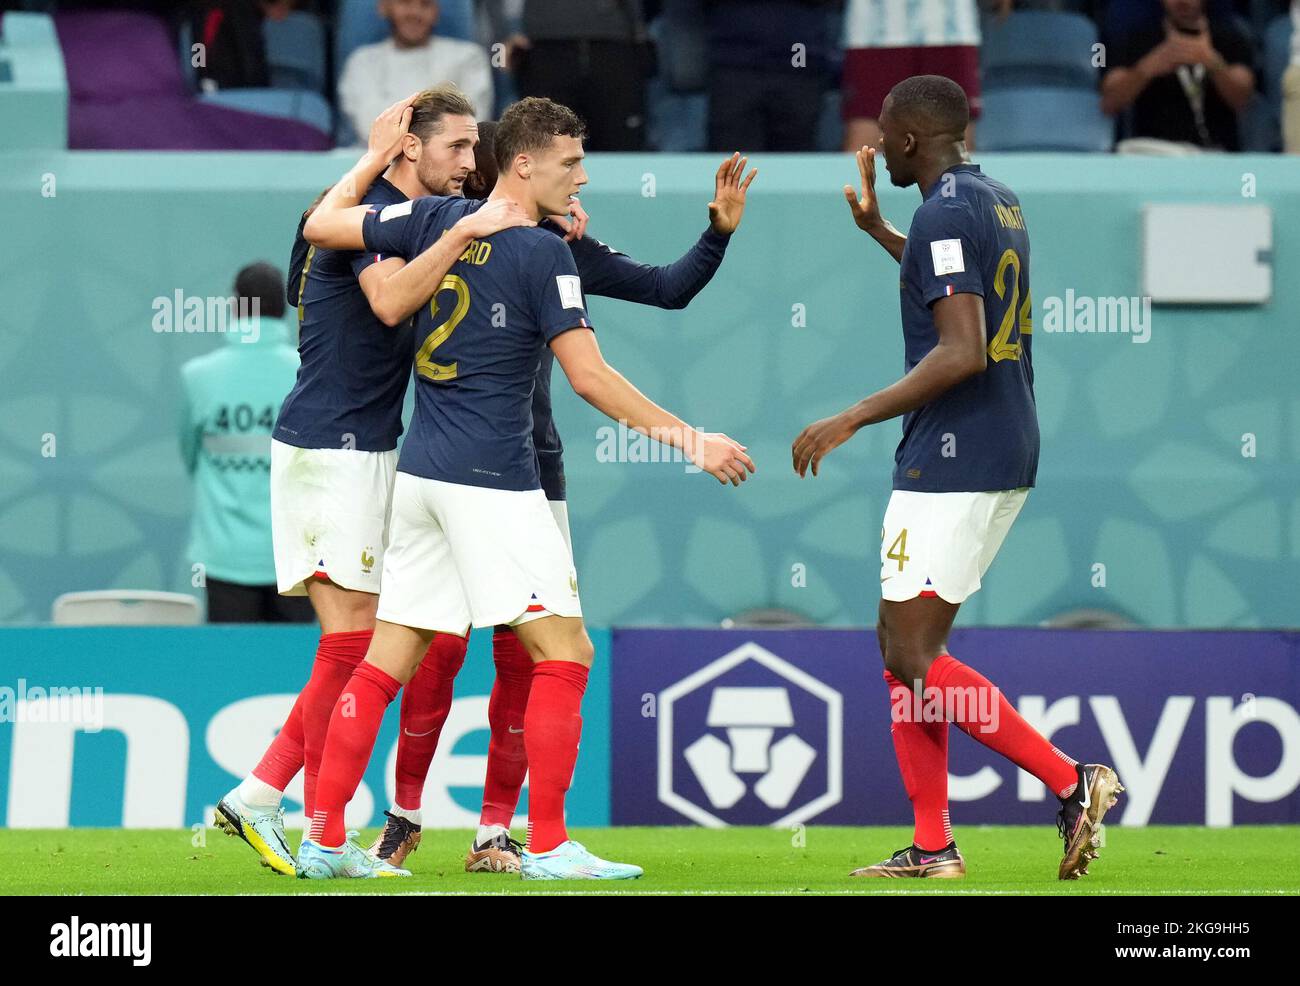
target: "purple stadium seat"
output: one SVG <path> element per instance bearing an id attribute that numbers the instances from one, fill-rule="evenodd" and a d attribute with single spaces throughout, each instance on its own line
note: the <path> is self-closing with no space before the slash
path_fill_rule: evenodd
<path id="1" fill-rule="evenodd" d="M 147 14 L 125 11 L 71 11 L 56 14 L 55 21 L 67 73 L 69 92 L 69 147 L 75 149 L 236 150 L 319 150 L 331 147 L 330 136 L 307 124 L 196 102 L 187 91 L 169 32 L 163 21 Z"/>

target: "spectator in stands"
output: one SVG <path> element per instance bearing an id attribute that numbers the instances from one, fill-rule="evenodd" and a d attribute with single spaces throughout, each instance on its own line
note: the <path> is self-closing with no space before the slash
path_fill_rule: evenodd
<path id="1" fill-rule="evenodd" d="M 1282 83 L 1283 106 L 1282 121 L 1284 152 L 1291 154 L 1300 154 L 1300 0 L 1292 0 L 1291 9 L 1292 30 L 1290 63 L 1284 73 Z"/>
<path id="2" fill-rule="evenodd" d="M 709 66 L 709 148 L 716 151 L 816 151 L 823 96 L 829 87 L 832 19 L 842 0 L 709 0 L 707 7 Z"/>
<path id="3" fill-rule="evenodd" d="M 584 119 L 590 132 L 584 146 L 594 151 L 634 151 L 643 149 L 645 139 L 646 83 L 652 72 L 653 51 L 647 39 L 641 0 L 523 0 L 522 28 L 507 41 L 509 65 L 514 73 L 520 97 L 545 96 L 571 107 Z"/>
<path id="4" fill-rule="evenodd" d="M 980 111 L 979 16 L 975 0 L 848 0 L 844 22 L 845 57 L 842 86 L 842 113 L 845 123 L 843 149 L 854 152 L 865 145 L 880 147 L 878 118 L 883 100 L 893 86 L 910 76 L 930 74 L 947 76 L 961 86 L 967 96 L 973 122 Z M 997 8 L 1003 16 L 1010 11 L 1010 0 L 999 0 Z M 973 123 L 967 127 L 966 144 L 973 148 Z"/>
<path id="5" fill-rule="evenodd" d="M 262 29 L 267 4 L 262 0 L 203 0 L 185 6 L 181 17 L 189 21 L 193 39 L 202 56 L 195 63 L 195 71 L 201 86 L 205 91 L 224 89 L 270 86 L 269 73 Z"/>
<path id="6" fill-rule="evenodd" d="M 1204 0 L 1163 0 L 1164 18 L 1157 24 L 1118 36 L 1109 46 L 1101 93 L 1103 111 L 1114 116 L 1132 107 L 1131 136 L 1196 146 L 1204 149 L 1239 150 L 1238 116 L 1255 92 L 1253 41 L 1233 18 L 1206 17 Z"/>
<path id="7" fill-rule="evenodd" d="M 284 278 L 278 268 L 261 261 L 240 270 L 235 281 L 231 317 L 227 320 L 225 344 L 216 351 L 186 362 L 181 369 L 183 404 L 180 427 L 181 452 L 186 469 L 194 477 L 196 496 L 189 548 L 190 562 L 202 566 L 209 622 L 309 622 L 315 617 L 306 598 L 278 595 L 272 545 L 269 482 L 271 435 L 282 401 L 294 385 L 299 362 L 285 319 Z"/>
<path id="8" fill-rule="evenodd" d="M 493 86 L 487 52 L 472 42 L 436 36 L 434 32 L 440 12 L 437 0 L 379 0 L 379 10 L 392 26 L 391 37 L 382 42 L 357 48 L 347 59 L 337 88 L 340 106 L 355 135 L 366 135 L 376 117 L 391 104 L 413 93 L 445 81 L 452 82 L 465 92 L 480 114 L 490 116 L 493 105 Z"/>

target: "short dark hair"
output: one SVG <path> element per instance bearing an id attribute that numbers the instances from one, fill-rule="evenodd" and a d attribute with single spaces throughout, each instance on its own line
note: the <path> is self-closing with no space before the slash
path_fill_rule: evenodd
<path id="1" fill-rule="evenodd" d="M 928 135 L 963 135 L 970 120 L 969 104 L 965 93 L 957 83 L 947 77 L 936 75 L 919 75 L 907 78 L 895 85 L 889 93 L 891 115 L 904 124 Z"/>
<path id="2" fill-rule="evenodd" d="M 258 303 L 258 311 L 260 315 L 277 318 L 282 317 L 285 311 L 285 299 L 283 291 L 284 275 L 279 269 L 269 262 L 259 261 L 246 266 L 239 271 L 235 278 L 234 291 L 237 299 L 256 299 Z M 239 309 L 246 311 L 250 309 L 237 305 Z"/>
<path id="3" fill-rule="evenodd" d="M 495 121 L 481 121 L 478 126 L 480 140 L 475 149 L 475 170 L 467 177 L 462 190 L 465 198 L 482 199 L 490 195 L 496 183 L 499 172 L 495 156 L 495 137 L 498 125 Z"/>
<path id="4" fill-rule="evenodd" d="M 587 136 L 586 126 L 579 116 L 567 106 L 542 97 L 526 97 L 507 108 L 498 123 L 494 144 L 495 159 L 499 170 L 505 170 L 517 155 L 543 149 L 557 136 L 568 136 L 583 140 Z"/>
<path id="5" fill-rule="evenodd" d="M 445 82 L 421 92 L 412 105 L 413 113 L 409 130 L 422 143 L 443 130 L 443 116 L 448 115 L 461 115 L 476 117 L 474 104 L 461 89 L 451 82 Z"/>

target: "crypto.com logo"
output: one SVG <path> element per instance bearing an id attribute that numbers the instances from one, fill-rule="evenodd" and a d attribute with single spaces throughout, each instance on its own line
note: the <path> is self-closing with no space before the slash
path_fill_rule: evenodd
<path id="1" fill-rule="evenodd" d="M 751 790 L 768 809 L 786 812 L 769 824 L 778 828 L 804 822 L 839 802 L 842 796 L 842 696 L 835 690 L 751 641 L 728 653 L 662 691 L 658 701 L 658 800 L 699 824 L 710 827 L 726 827 L 728 823 L 713 812 L 731 809 Z M 704 730 L 681 737 L 690 741 L 682 752 L 709 805 L 699 805 L 679 792 L 674 781 L 674 730 L 696 730 L 698 724 L 684 720 L 678 728 L 675 709 L 683 698 L 705 688 L 711 688 Z M 792 688 L 825 705 L 825 736 L 800 736 L 791 700 Z M 825 778 L 818 794 L 787 811 L 789 803 L 823 754 Z M 748 661 L 766 670 L 761 685 L 710 684 Z M 793 728 L 779 740 L 771 742 L 776 730 Z"/>

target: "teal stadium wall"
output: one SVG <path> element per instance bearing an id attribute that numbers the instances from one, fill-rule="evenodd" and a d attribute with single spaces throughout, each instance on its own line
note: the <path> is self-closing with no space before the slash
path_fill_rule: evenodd
<path id="1" fill-rule="evenodd" d="M 981 591 L 962 610 L 964 624 L 1031 624 L 1073 607 L 1109 607 L 1150 626 L 1296 626 L 1300 548 L 1300 345 L 1300 170 L 1292 159 L 1235 156 L 1182 160 L 982 155 L 981 164 L 1020 193 L 1033 243 L 1034 354 L 1044 447 L 1038 485 Z M 825 625 L 863 625 L 874 621 L 878 540 L 899 424 L 869 428 L 827 460 L 820 479 L 799 481 L 790 471 L 789 444 L 804 425 L 895 379 L 902 367 L 897 268 L 850 220 L 839 189 L 857 176 L 849 156 L 762 156 L 747 215 L 717 278 L 685 312 L 662 312 L 594 298 L 590 308 L 606 356 L 645 391 L 692 422 L 746 442 L 760 470 L 742 489 L 724 488 L 675 464 L 598 462 L 602 418 L 557 381 L 557 418 L 566 443 L 574 537 L 586 612 L 591 623 L 709 625 L 750 606 L 788 606 Z M 192 591 L 184 549 L 192 494 L 175 447 L 178 367 L 222 342 L 213 335 L 157 334 L 151 326 L 156 297 L 224 295 L 238 266 L 261 257 L 285 265 L 297 215 L 316 193 L 345 170 L 351 155 L 73 153 L 34 149 L 0 152 L 4 255 L 0 273 L 0 622 L 43 622 L 59 592 L 112 586 Z M 1066 293 L 1125 297 L 1139 294 L 1140 209 L 1150 201 L 1268 204 L 1274 211 L 1274 297 L 1258 308 L 1155 309 L 1151 341 L 1137 346 L 1125 335 L 1052 335 L 1041 330 L 1044 299 Z M 592 233 L 643 260 L 662 263 L 679 256 L 703 228 L 712 187 L 713 156 L 592 156 L 587 203 Z M 884 212 L 904 229 L 917 200 L 916 191 L 881 190 Z M 1244 433 L 1256 435 L 1257 457 L 1242 457 Z M 1257 197 L 1243 200 L 1243 175 L 1253 175 Z M 1106 565 L 1106 587 L 1092 585 L 1096 563 Z M 42 456 L 46 434 L 55 436 L 57 455 Z"/>

